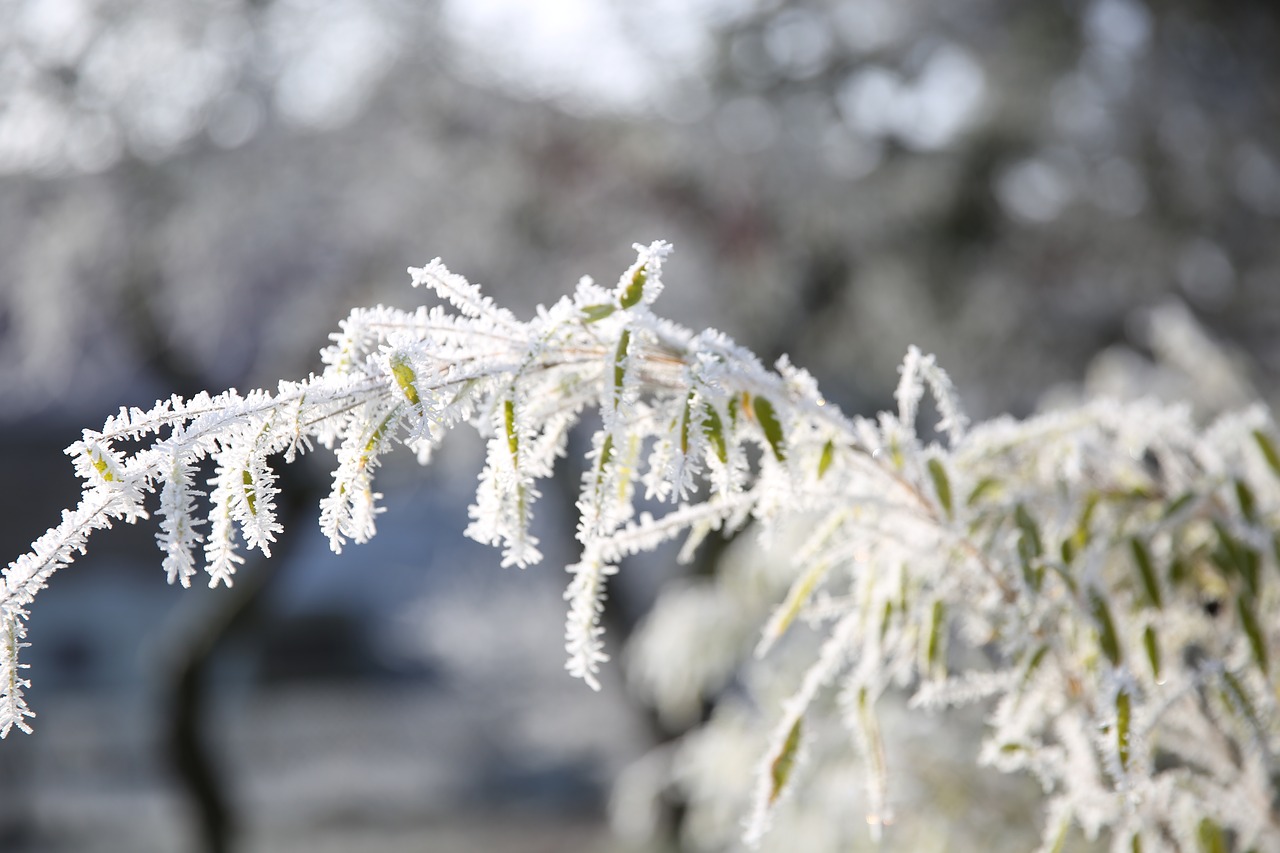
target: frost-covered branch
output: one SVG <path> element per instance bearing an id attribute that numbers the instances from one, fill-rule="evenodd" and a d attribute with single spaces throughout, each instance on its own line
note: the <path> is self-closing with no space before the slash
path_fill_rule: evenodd
<path id="1" fill-rule="evenodd" d="M 203 565 L 211 586 L 232 583 L 245 547 L 268 553 L 279 532 L 275 466 L 323 444 L 337 455 L 331 492 L 320 504 L 320 525 L 334 551 L 374 536 L 380 507 L 373 476 L 388 448 L 404 442 L 425 462 L 450 428 L 470 423 L 489 443 L 466 535 L 501 548 L 501 564 L 525 567 L 542 559 L 530 526 L 542 480 L 566 451 L 568 431 L 592 410 L 598 417 L 577 502 L 580 557 L 568 570 L 567 669 L 594 688 L 606 655 L 600 618 L 608 580 L 622 558 L 684 535 L 684 557 L 711 531 L 734 532 L 752 520 L 765 537 L 803 528 L 775 601 L 746 647 L 763 655 L 800 634 L 815 641 L 788 701 L 762 711 L 778 717 L 771 745 L 761 760 L 747 838 L 764 838 L 772 812 L 806 773 L 811 731 L 834 719 L 866 763 L 873 828 L 892 817 L 890 765 L 876 718 L 876 701 L 892 685 L 907 689 L 921 708 L 989 700 L 992 708 L 983 760 L 1003 770 L 1031 772 L 1050 798 L 1045 850 L 1073 824 L 1092 834 L 1108 829 L 1124 849 L 1193 849 L 1205 838 L 1232 838 L 1239 848 L 1280 846 L 1274 803 L 1280 724 L 1272 667 L 1280 651 L 1277 516 L 1280 511 L 1280 444 L 1270 412 L 1257 407 L 1200 429 L 1182 407 L 1098 402 L 1025 421 L 1005 419 L 969 426 L 950 381 L 931 356 L 909 350 L 897 390 L 898 412 L 850 420 L 826 402 L 810 376 L 783 359 L 771 370 L 718 332 L 694 333 L 654 315 L 667 245 L 646 245 L 613 289 L 582 280 L 575 293 L 523 322 L 438 262 L 410 271 L 414 285 L 432 289 L 444 304 L 408 312 L 379 307 L 352 311 L 323 353 L 324 372 L 276 389 L 162 401 L 149 411 L 124 410 L 67 448 L 83 484 L 81 503 L 5 570 L 0 596 L 0 733 L 29 728 L 22 652 L 27 608 L 52 575 L 82 552 L 92 530 L 156 513 L 167 580 L 187 586 Z M 686 661 L 646 664 L 644 678 L 658 695 L 677 695 L 671 679 L 705 680 L 694 663 L 712 647 L 689 646 Z M 925 392 L 936 399 L 942 446 L 915 422 Z M 214 474 L 206 485 L 193 481 L 206 459 Z"/>

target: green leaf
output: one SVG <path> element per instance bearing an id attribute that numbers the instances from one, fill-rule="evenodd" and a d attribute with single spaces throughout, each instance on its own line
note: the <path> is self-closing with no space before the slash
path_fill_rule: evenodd
<path id="1" fill-rule="evenodd" d="M 1265 460 L 1272 471 L 1278 477 L 1280 477 L 1280 454 L 1269 436 L 1260 430 L 1254 430 L 1252 434 Z"/>
<path id="2" fill-rule="evenodd" d="M 1242 480 L 1236 479 L 1234 484 L 1238 502 L 1244 517 L 1251 522 L 1257 522 L 1256 501 L 1252 492 L 1246 483 Z"/>
<path id="3" fill-rule="evenodd" d="M 1143 643 L 1152 671 L 1153 678 L 1159 683 L 1161 676 L 1161 655 L 1157 635 L 1153 626 L 1149 625 L 1144 629 Z"/>
<path id="4" fill-rule="evenodd" d="M 1197 496 L 1195 492 L 1186 492 L 1169 504 L 1162 516 L 1162 520 L 1166 520 L 1176 515 L 1184 510 Z"/>
<path id="5" fill-rule="evenodd" d="M 966 501 L 966 505 L 972 506 L 989 492 L 994 490 L 999 484 L 999 480 L 993 477 L 984 477 L 976 484 L 969 494 Z"/>
<path id="6" fill-rule="evenodd" d="M 819 561 L 810 566 L 791 586 L 783 603 L 774 611 L 756 654 L 762 654 L 765 649 L 783 635 L 798 616 L 804 606 L 809 600 L 814 590 L 825 576 L 831 565 L 828 561 Z"/>
<path id="7" fill-rule="evenodd" d="M 615 355 L 614 380 L 615 399 L 614 406 L 618 405 L 621 399 L 625 377 L 625 361 L 629 347 L 631 336 L 630 329 L 624 329 L 619 339 Z"/>
<path id="8" fill-rule="evenodd" d="M 760 396 L 754 396 L 752 404 L 753 411 L 777 460 L 782 463 L 786 458 L 783 429 L 772 404 L 767 398 Z"/>
<path id="9" fill-rule="evenodd" d="M 401 414 L 401 407 L 397 405 L 379 424 L 372 432 L 364 447 L 361 461 L 362 465 L 367 464 L 371 455 L 382 441 L 392 423 Z"/>
<path id="10" fill-rule="evenodd" d="M 937 672 L 945 676 L 946 665 L 941 659 L 946 627 L 946 609 L 943 601 L 939 599 L 934 602 L 932 610 L 926 654 L 926 668 L 931 674 Z"/>
<path id="11" fill-rule="evenodd" d="M 1102 593 L 1096 589 L 1090 591 L 1090 606 L 1091 612 L 1098 629 L 1100 648 L 1113 665 L 1119 666 L 1122 659 L 1121 650 L 1114 622 L 1106 600 Z"/>
<path id="12" fill-rule="evenodd" d="M 586 306 L 581 309 L 587 324 L 598 322 L 610 316 L 618 309 L 614 304 L 595 304 Z"/>
<path id="13" fill-rule="evenodd" d="M 1226 837 L 1222 829 L 1212 819 L 1205 817 L 1199 823 L 1197 829 L 1197 835 L 1200 848 L 1203 853 L 1228 853 L 1228 847 Z"/>
<path id="14" fill-rule="evenodd" d="M 601 446 L 601 450 L 596 463 L 594 475 L 595 479 L 594 484 L 595 498 L 597 502 L 602 500 L 605 482 L 605 472 L 606 468 L 612 460 L 614 453 L 614 443 L 612 434 L 606 434 Z"/>
<path id="15" fill-rule="evenodd" d="M 1121 689 L 1116 696 L 1116 733 L 1118 757 L 1122 769 L 1127 771 L 1130 757 L 1131 711 L 1132 713 L 1131 698 L 1127 690 Z"/>
<path id="16" fill-rule="evenodd" d="M 802 740 L 803 730 L 803 718 L 797 718 L 790 728 L 779 752 L 775 755 L 770 763 L 770 788 L 768 800 L 770 805 L 774 804 L 784 790 L 794 768 Z"/>
<path id="17" fill-rule="evenodd" d="M 1043 549 L 1038 526 L 1035 520 L 1023 504 L 1018 504 L 1015 510 L 1015 522 L 1022 532 L 1025 544 L 1030 557 L 1041 557 Z"/>
<path id="18" fill-rule="evenodd" d="M 953 518 L 952 495 L 950 484 L 946 471 L 941 461 L 936 458 L 930 458 L 927 465 L 938 498 L 948 518 Z"/>
<path id="19" fill-rule="evenodd" d="M 391 362 L 391 369 L 393 376 L 406 398 L 412 404 L 417 406 L 420 402 L 420 398 L 415 385 L 416 375 L 414 371 L 403 356 L 395 356 Z"/>
<path id="20" fill-rule="evenodd" d="M 1062 821 L 1055 837 L 1054 842 L 1050 848 L 1050 853 L 1060 853 L 1064 850 L 1069 831 L 1071 825 L 1070 821 Z"/>
<path id="21" fill-rule="evenodd" d="M 636 270 L 622 295 L 620 299 L 620 305 L 624 310 L 639 303 L 642 299 L 647 276 L 646 268 L 642 266 Z"/>
<path id="22" fill-rule="evenodd" d="M 830 467 L 834 460 L 834 444 L 832 440 L 828 440 L 824 445 L 819 462 L 817 475 L 820 481 Z"/>
<path id="23" fill-rule="evenodd" d="M 1130 539 L 1131 550 L 1143 584 L 1144 589 L 1150 602 L 1158 609 L 1162 609 L 1162 595 L 1149 551 L 1144 543 L 1137 536 Z"/>
<path id="24" fill-rule="evenodd" d="M 509 450 L 515 467 L 519 467 L 518 453 L 519 447 L 519 440 L 515 424 L 514 401 L 509 398 L 504 401 L 504 426 Z"/>
<path id="25" fill-rule="evenodd" d="M 89 460 L 91 464 L 105 482 L 112 482 L 117 479 L 111 470 L 109 465 L 104 457 L 89 450 L 85 450 L 85 455 Z"/>
<path id="26" fill-rule="evenodd" d="M 719 460 L 723 464 L 727 464 L 727 445 L 723 427 L 723 423 L 715 407 L 710 403 L 705 403 L 704 408 L 703 432 L 711 443 Z"/>
<path id="27" fill-rule="evenodd" d="M 1044 551 L 1037 523 L 1022 503 L 1015 508 L 1015 522 L 1022 532 L 1018 545 L 1025 581 L 1034 590 L 1039 590 L 1043 581 L 1043 567 L 1037 564 Z"/>
<path id="28" fill-rule="evenodd" d="M 242 473 L 242 479 L 244 487 L 244 494 L 249 511 L 251 515 L 256 515 L 256 490 L 254 487 L 254 481 L 251 472 L 246 468 Z"/>
<path id="29" fill-rule="evenodd" d="M 1216 520 L 1212 523 L 1219 538 L 1220 547 L 1211 555 L 1214 562 L 1226 573 L 1235 572 L 1242 578 L 1250 595 L 1257 597 L 1260 583 L 1260 555 L 1253 549 L 1233 536 L 1220 521 Z"/>
<path id="30" fill-rule="evenodd" d="M 882 615 L 880 634 L 880 639 L 883 643 L 892 624 L 892 620 L 894 609 L 894 603 L 890 600 L 885 602 L 885 604 Z"/>
<path id="31" fill-rule="evenodd" d="M 1222 670 L 1222 676 L 1223 682 L 1226 688 L 1223 692 L 1223 700 L 1227 707 L 1242 714 L 1252 727 L 1258 728 L 1260 723 L 1252 702 L 1239 679 L 1230 670 Z"/>
<path id="32" fill-rule="evenodd" d="M 681 454 L 687 456 L 689 448 L 689 423 L 692 404 L 695 394 L 692 390 L 688 394 L 681 414 L 680 431 L 680 437 L 679 441 Z"/>
<path id="33" fill-rule="evenodd" d="M 1032 655 L 1028 663 L 1025 668 L 1023 676 L 1021 680 L 1021 688 L 1025 689 L 1028 685 L 1049 651 L 1048 645 L 1041 645 Z"/>
<path id="34" fill-rule="evenodd" d="M 1086 500 L 1074 535 L 1078 540 L 1076 544 L 1080 548 L 1087 546 L 1091 539 L 1091 522 L 1096 509 L 1100 501 L 1100 495 L 1095 491 L 1089 494 Z"/>
<path id="35" fill-rule="evenodd" d="M 1237 599 L 1237 611 L 1243 628 L 1248 639 L 1255 660 L 1264 675 L 1268 674 L 1268 651 L 1264 633 L 1255 613 L 1253 600 L 1242 593 Z"/>

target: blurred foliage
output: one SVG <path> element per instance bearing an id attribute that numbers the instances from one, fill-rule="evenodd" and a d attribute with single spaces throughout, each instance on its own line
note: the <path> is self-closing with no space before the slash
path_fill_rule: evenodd
<path id="1" fill-rule="evenodd" d="M 350 304 L 403 296 L 402 267 L 438 252 L 479 280 L 520 280 L 514 303 L 525 307 L 562 290 L 571 269 L 613 269 L 619 260 L 599 249 L 641 235 L 676 239 L 684 260 L 672 273 L 687 285 L 674 309 L 692 324 L 719 325 L 768 354 L 789 351 L 853 406 L 885 399 L 884 381 L 910 342 L 928 344 L 967 388 L 979 388 L 978 411 L 1029 410 L 1043 387 L 1078 377 L 1090 356 L 1117 341 L 1145 344 L 1136 311 L 1172 296 L 1186 301 L 1211 330 L 1243 347 L 1268 387 L 1280 361 L 1270 330 L 1280 316 L 1274 222 L 1280 212 L 1279 17 L 1270 4 L 1103 0 L 1039 4 L 970 0 L 942 5 L 881 0 L 610 5 L 628 47 L 651 62 L 648 100 L 584 105 L 561 92 L 574 115 L 532 98 L 536 68 L 477 75 L 456 4 L 261 2 L 6 2 L 3 15 L 14 22 L 0 48 L 0 244 L 1 388 L 13 415 L 62 396 L 130 381 L 158 348 L 217 384 L 309 364 L 320 335 Z M 523 101 L 480 85 L 515 86 Z M 180 330 L 157 343 L 153 326 Z"/>

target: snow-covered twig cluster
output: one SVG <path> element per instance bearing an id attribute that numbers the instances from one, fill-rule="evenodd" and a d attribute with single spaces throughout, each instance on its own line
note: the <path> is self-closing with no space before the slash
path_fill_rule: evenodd
<path id="1" fill-rule="evenodd" d="M 944 371 L 913 347 L 903 366 L 896 414 L 849 419 L 825 402 L 810 376 L 783 359 L 771 370 L 718 332 L 693 333 L 653 314 L 667 245 L 654 242 L 610 290 L 583 279 L 574 293 L 523 323 L 438 262 L 410 271 L 415 285 L 433 289 L 446 305 L 407 312 L 378 307 L 353 311 L 323 353 L 324 372 L 276 389 L 163 401 L 148 411 L 124 410 L 68 448 L 84 484 L 80 504 L 5 570 L 0 606 L 0 731 L 29 730 L 22 649 L 27 608 L 52 574 L 82 552 L 92 530 L 159 512 L 159 543 L 168 580 L 187 586 L 203 564 L 211 586 L 231 583 L 245 547 L 268 553 L 279 531 L 275 466 L 321 444 L 335 450 L 338 464 L 319 521 L 334 550 L 373 537 L 379 509 L 373 474 L 387 449 L 403 441 L 425 462 L 450 428 L 468 422 L 489 440 L 467 536 L 501 547 L 503 566 L 536 564 L 542 556 L 529 529 L 539 485 L 565 450 L 569 430 L 591 409 L 599 413 L 578 500 L 580 557 L 568 570 L 567 668 L 594 688 L 605 655 L 600 618 L 607 583 L 622 558 L 684 536 L 686 557 L 709 532 L 731 533 L 753 522 L 766 535 L 799 522 L 808 533 L 784 568 L 787 588 L 751 643 L 762 656 L 787 636 L 807 632 L 818 642 L 778 715 L 771 744 L 760 765 L 747 839 L 761 838 L 774 808 L 816 758 L 807 754 L 816 717 L 838 718 L 865 761 L 873 826 L 890 815 L 891 795 L 875 702 L 891 686 L 908 690 L 916 707 L 936 708 L 981 700 L 992 702 L 983 762 L 1036 776 L 1050 799 L 1043 846 L 1052 851 L 1070 826 L 1111 833 L 1120 849 L 1194 849 L 1206 839 L 1230 839 L 1239 848 L 1280 846 L 1274 801 L 1280 726 L 1272 664 L 1280 652 L 1277 515 L 1280 510 L 1280 443 L 1270 414 L 1259 406 L 1200 429 L 1184 407 L 1099 402 L 1025 421 L 1001 419 L 970 428 Z M 922 435 L 915 421 L 926 390 L 934 397 L 945 446 Z M 193 479 L 204 459 L 214 466 L 207 492 Z M 671 507 L 656 516 L 636 505 Z"/>

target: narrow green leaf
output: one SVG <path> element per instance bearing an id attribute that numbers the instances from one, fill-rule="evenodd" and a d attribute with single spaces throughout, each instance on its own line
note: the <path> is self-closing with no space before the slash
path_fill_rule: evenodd
<path id="1" fill-rule="evenodd" d="M 969 494 L 966 500 L 966 505 L 972 506 L 988 493 L 992 491 L 999 485 L 999 481 L 993 477 L 984 477 L 976 484 Z"/>
<path id="2" fill-rule="evenodd" d="M 1152 671 L 1153 678 L 1159 683 L 1161 678 L 1161 655 L 1157 635 L 1153 626 L 1149 625 L 1145 628 L 1143 638 L 1144 646 Z"/>
<path id="3" fill-rule="evenodd" d="M 1064 850 L 1069 831 L 1071 824 L 1069 821 L 1063 821 L 1060 825 L 1053 844 L 1050 848 L 1050 853 L 1060 853 Z"/>
<path id="4" fill-rule="evenodd" d="M 111 471 L 109 465 L 103 457 L 86 449 L 85 454 L 94 468 L 99 474 L 105 482 L 114 482 L 117 478 Z"/>
<path id="5" fill-rule="evenodd" d="M 1116 696 L 1116 739 L 1118 755 L 1122 770 L 1128 770 L 1131 746 L 1130 742 L 1131 728 L 1131 698 L 1127 690 L 1121 689 Z"/>
<path id="6" fill-rule="evenodd" d="M 1251 522 L 1257 522 L 1256 501 L 1252 491 L 1244 481 L 1240 479 L 1236 479 L 1234 484 L 1238 502 L 1244 517 Z"/>
<path id="7" fill-rule="evenodd" d="M 1021 682 L 1021 687 L 1025 689 L 1028 685 L 1042 663 L 1049 650 L 1048 645 L 1042 645 L 1033 653 L 1025 669 Z"/>
<path id="8" fill-rule="evenodd" d="M 1280 454 L 1269 436 L 1260 430 L 1254 430 L 1252 434 L 1265 460 L 1272 471 L 1278 477 L 1280 477 Z"/>
<path id="9" fill-rule="evenodd" d="M 784 435 L 782 426 L 778 419 L 773 404 L 766 398 L 758 395 L 753 398 L 752 406 L 754 414 L 765 435 L 774 455 L 778 461 L 785 461 L 786 456 L 784 442 Z"/>
<path id="10" fill-rule="evenodd" d="M 831 564 L 825 560 L 814 563 L 798 578 L 793 582 L 783 602 L 774 612 L 764 632 L 761 643 L 757 648 L 757 655 L 761 655 L 778 639 L 787 631 L 811 597 L 814 590 L 825 576 Z"/>
<path id="11" fill-rule="evenodd" d="M 514 464 L 518 469 L 519 463 L 518 457 L 519 443 L 518 434 L 516 430 L 514 410 L 514 401 L 509 398 L 504 401 L 504 424 L 508 447 Z"/>
<path id="12" fill-rule="evenodd" d="M 1084 505 L 1075 533 L 1077 549 L 1087 547 L 1091 539 L 1091 525 L 1093 516 L 1100 501 L 1100 495 L 1095 491 L 1089 493 Z"/>
<path id="13" fill-rule="evenodd" d="M 797 718 L 789 730 L 780 750 L 773 758 L 770 764 L 770 788 L 768 800 L 770 805 L 775 803 L 784 790 L 794 768 L 803 734 L 803 718 Z"/>
<path id="14" fill-rule="evenodd" d="M 943 642 L 945 637 L 946 623 L 946 609 L 943 601 L 939 599 L 934 602 L 932 610 L 926 655 L 926 668 L 930 674 L 938 674 L 945 675 L 946 666 L 942 659 Z"/>
<path id="15" fill-rule="evenodd" d="M 949 519 L 953 518 L 952 495 L 949 480 L 942 462 L 936 458 L 930 458 L 927 464 L 931 478 L 940 503 Z"/>
<path id="16" fill-rule="evenodd" d="M 624 329 L 619 339 L 615 355 L 614 379 L 615 401 L 615 407 L 621 399 L 625 376 L 625 361 L 629 347 L 631 336 L 630 329 Z"/>
<path id="17" fill-rule="evenodd" d="M 901 563 L 899 573 L 898 608 L 905 613 L 911 611 L 911 604 L 914 599 L 911 588 L 911 577 L 907 563 Z"/>
<path id="18" fill-rule="evenodd" d="M 820 480 L 829 469 L 834 460 L 834 444 L 832 440 L 828 440 L 824 445 L 818 465 L 818 479 Z"/>
<path id="19" fill-rule="evenodd" d="M 256 490 L 254 487 L 254 481 L 251 472 L 246 468 L 242 473 L 242 479 L 244 487 L 244 493 L 246 501 L 250 514 L 256 515 Z"/>
<path id="20" fill-rule="evenodd" d="M 646 267 L 642 266 L 636 270 L 621 297 L 620 306 L 624 309 L 630 308 L 641 301 L 647 277 Z"/>
<path id="21" fill-rule="evenodd" d="M 1039 590 L 1043 581 L 1043 566 L 1039 565 L 1039 559 L 1043 553 L 1043 547 L 1037 523 L 1023 504 L 1018 504 L 1015 510 L 1015 522 L 1022 532 L 1018 542 L 1018 549 L 1026 582 L 1034 590 Z"/>
<path id="22" fill-rule="evenodd" d="M 1096 589 L 1090 591 L 1090 609 L 1098 629 L 1100 648 L 1113 665 L 1119 666 L 1122 658 L 1121 650 L 1114 622 L 1106 600 L 1102 593 Z"/>
<path id="23" fill-rule="evenodd" d="M 395 419 L 401 414 L 401 407 L 397 405 L 379 424 L 372 432 L 364 447 L 360 465 L 366 465 Z"/>
<path id="24" fill-rule="evenodd" d="M 1256 551 L 1233 536 L 1220 521 L 1213 522 L 1221 546 L 1210 555 L 1213 560 L 1225 573 L 1236 573 L 1242 578 L 1249 594 L 1256 597 L 1259 591 L 1260 577 L 1260 557 Z"/>
<path id="25" fill-rule="evenodd" d="M 1253 704 L 1240 681 L 1235 674 L 1228 670 L 1222 670 L 1222 678 L 1226 688 L 1223 692 L 1224 701 L 1227 707 L 1239 711 L 1252 726 L 1258 727 L 1259 723 Z"/>
<path id="26" fill-rule="evenodd" d="M 993 492 L 1000 483 L 994 476 L 983 476 L 969 493 L 969 497 L 965 501 L 965 506 L 972 506 L 986 496 L 988 492 Z"/>
<path id="27" fill-rule="evenodd" d="M 1043 549 L 1038 526 L 1035 520 L 1023 504 L 1018 504 L 1015 510 L 1015 522 L 1021 530 L 1030 556 L 1037 557 L 1042 555 Z"/>
<path id="28" fill-rule="evenodd" d="M 582 312 L 585 318 L 585 322 L 589 324 L 597 322 L 611 316 L 618 308 L 613 304 L 595 304 L 583 307 Z"/>
<path id="29" fill-rule="evenodd" d="M 711 443 L 720 462 L 727 465 L 727 446 L 722 421 L 715 407 L 707 402 L 704 406 L 704 417 L 703 428 L 704 433 Z"/>
<path id="30" fill-rule="evenodd" d="M 1212 819 L 1205 817 L 1198 823 L 1197 832 L 1198 841 L 1202 853 L 1228 853 L 1228 845 L 1224 832 Z"/>
<path id="31" fill-rule="evenodd" d="M 1242 627 L 1248 639 L 1255 660 L 1264 675 L 1268 674 L 1268 651 L 1264 633 L 1255 613 L 1253 600 L 1242 593 L 1237 599 L 1237 610 Z"/>
<path id="32" fill-rule="evenodd" d="M 596 501 L 602 501 L 605 482 L 605 470 L 611 461 L 614 454 L 613 434 L 606 434 L 601 446 L 601 450 L 596 463 L 594 487 Z"/>
<path id="33" fill-rule="evenodd" d="M 888 776 L 888 769 L 884 743 L 874 705 L 874 701 L 867 687 L 861 687 L 858 692 L 857 698 L 858 724 L 862 736 L 865 756 L 870 766 L 874 803 L 883 804 Z M 877 817 L 874 812 L 867 817 Z"/>
<path id="34" fill-rule="evenodd" d="M 1150 602 L 1159 610 L 1163 607 L 1161 591 L 1150 553 L 1143 541 L 1137 537 L 1132 537 L 1130 541 L 1131 550 L 1143 584 L 1144 589 Z"/>
<path id="35" fill-rule="evenodd" d="M 420 398 L 415 385 L 416 375 L 414 371 L 403 356 L 395 356 L 391 362 L 391 369 L 393 376 L 405 397 L 412 404 L 417 406 L 420 402 Z"/>
<path id="36" fill-rule="evenodd" d="M 1184 510 L 1197 496 L 1194 492 L 1186 492 L 1169 504 L 1162 516 L 1162 520 L 1166 520 L 1176 515 Z"/>
<path id="37" fill-rule="evenodd" d="M 687 455 L 689 450 L 689 426 L 692 403 L 695 395 L 692 389 L 687 395 L 685 404 L 682 411 L 680 427 L 680 438 L 679 440 L 681 455 Z"/>

